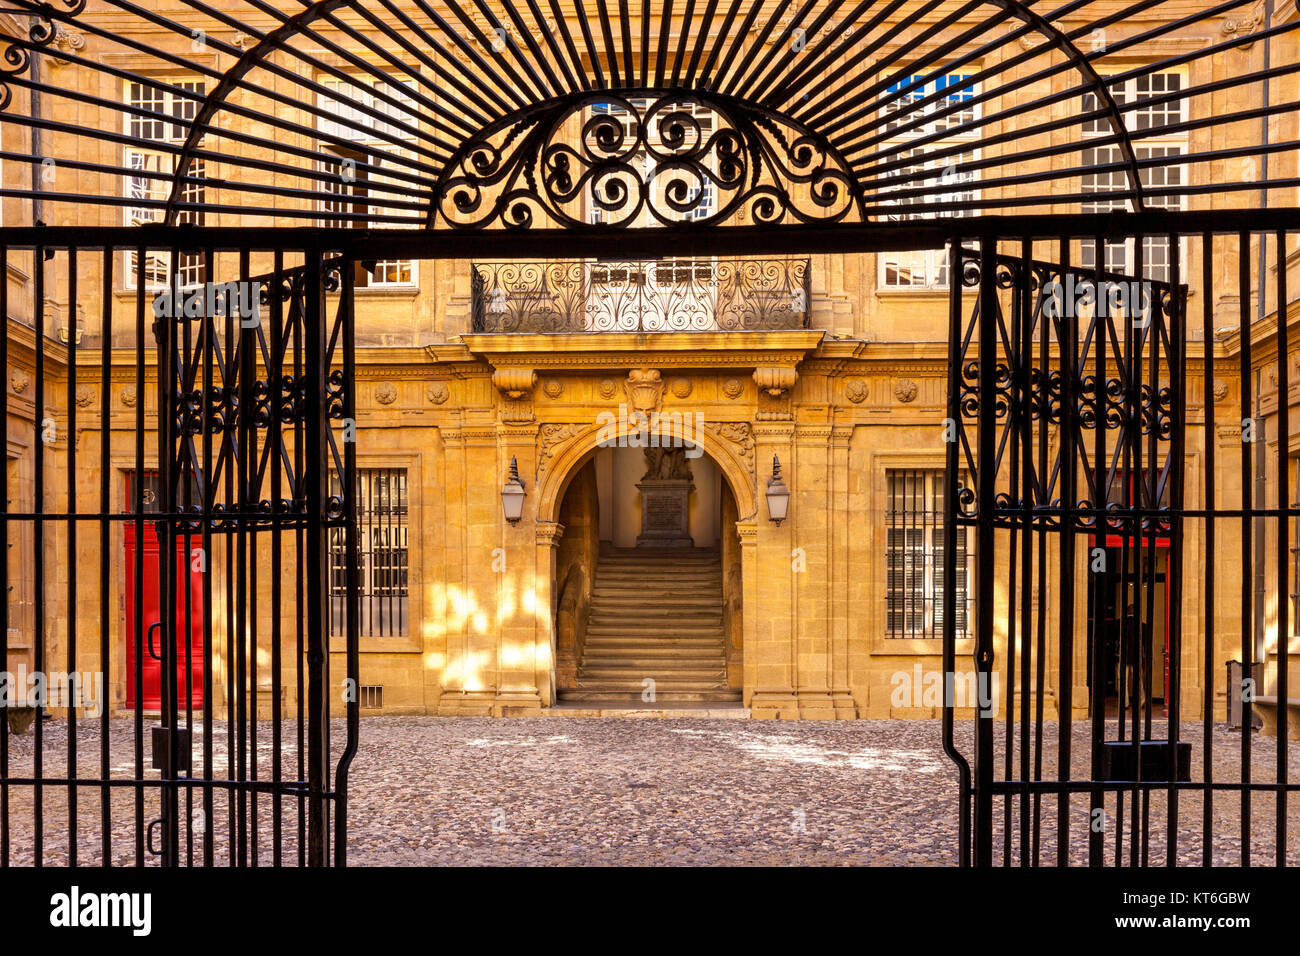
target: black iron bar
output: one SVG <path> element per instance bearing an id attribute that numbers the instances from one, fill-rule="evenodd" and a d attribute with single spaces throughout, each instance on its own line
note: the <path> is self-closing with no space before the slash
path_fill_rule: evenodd
<path id="1" fill-rule="evenodd" d="M 77 709 L 82 699 L 77 658 L 77 622 L 79 618 L 77 576 L 77 522 L 73 519 L 77 510 L 77 484 L 76 451 L 78 433 L 76 421 L 77 407 L 77 339 L 78 272 L 76 247 L 70 247 L 66 252 L 68 301 L 66 402 L 67 408 L 67 491 L 66 512 L 69 517 L 67 524 L 67 577 L 66 646 L 67 685 L 71 699 L 65 702 L 67 725 L 67 777 L 73 782 L 68 799 L 68 866 L 78 866 L 78 791 L 76 786 L 78 762 L 77 743 Z M 103 702 L 103 694 L 96 698 Z"/>
<path id="2" fill-rule="evenodd" d="M 45 450 L 47 431 L 45 398 L 46 344 L 46 248 L 38 245 L 33 254 L 34 298 L 32 307 L 35 332 L 34 405 L 34 425 L 38 433 L 33 444 L 33 503 L 34 507 L 32 568 L 33 574 L 33 620 L 32 633 L 35 669 L 38 674 L 46 673 L 45 636 L 45 531 L 46 519 L 45 482 Z M 43 726 L 49 703 L 47 699 L 37 701 L 34 728 L 35 743 L 34 772 L 37 781 L 33 789 L 33 832 L 35 865 L 44 866 L 44 797 L 42 779 L 44 775 L 44 739 Z"/>
<path id="3" fill-rule="evenodd" d="M 1214 286 L 1214 235 L 1204 232 L 1201 238 L 1202 333 L 1204 348 L 1202 386 L 1204 469 L 1204 503 L 1208 513 L 1204 519 L 1205 547 L 1203 605 L 1205 609 L 1203 620 L 1202 725 L 1202 771 L 1204 784 L 1202 796 L 1202 866 L 1209 867 L 1213 862 L 1213 786 L 1215 651 L 1217 538 L 1213 510 L 1217 503 L 1216 465 L 1218 439 L 1214 395 L 1215 370 L 1213 297 L 1210 293 Z"/>
<path id="4" fill-rule="evenodd" d="M 108 517 L 111 506 L 110 474 L 112 446 L 111 406 L 114 266 L 117 250 L 105 246 L 102 254 L 100 382 L 99 485 L 99 507 L 101 514 L 96 520 L 99 526 L 99 594 L 100 668 L 102 673 L 101 700 L 105 700 L 100 717 L 100 776 L 107 780 L 110 773 L 111 722 L 107 696 L 111 683 L 109 595 L 111 586 L 110 521 Z M 100 790 L 101 866 L 112 866 L 112 810 L 109 787 L 105 785 Z"/>
<path id="5" fill-rule="evenodd" d="M 1076 362 L 1078 334 L 1073 309 L 1063 309 L 1057 319 L 1057 338 L 1061 367 L 1061 413 L 1058 431 L 1060 446 L 1060 498 L 1063 511 L 1060 523 L 1060 559 L 1058 584 L 1061 596 L 1058 629 L 1059 680 L 1058 695 L 1058 773 L 1063 779 L 1069 776 L 1072 757 L 1072 735 L 1074 631 L 1073 610 L 1075 588 L 1076 540 L 1074 521 L 1071 514 L 1077 503 L 1077 468 L 1075 463 L 1078 434 L 1073 418 L 1077 400 L 1076 387 L 1079 377 Z M 1058 844 L 1058 866 L 1068 865 L 1069 852 L 1070 808 L 1068 799 L 1058 797 L 1057 814 Z M 1069 267 L 1071 252 L 1069 242 L 1063 238 L 1059 239 L 1058 253 L 1062 278 Z M 1050 335 L 1050 324 L 1044 323 L 1043 336 Z M 1045 419 L 1051 414 L 1044 410 Z"/>
<path id="6" fill-rule="evenodd" d="M 1288 777 L 1289 690 L 1290 596 L 1287 580 L 1290 561 L 1291 456 L 1290 393 L 1289 304 L 1287 278 L 1287 230 L 1278 230 L 1275 235 L 1276 251 L 1276 289 L 1278 396 L 1277 506 L 1284 511 L 1277 521 L 1277 535 L 1276 716 L 1276 741 L 1277 779 L 1285 781 Z M 1286 790 L 1278 791 L 1276 802 L 1275 857 L 1277 866 L 1285 867 L 1288 836 Z"/>
<path id="7" fill-rule="evenodd" d="M 0 664 L 3 670 L 4 690 L 10 695 L 18 689 L 10 684 L 11 678 L 8 673 L 10 602 L 7 590 L 10 585 L 9 557 L 11 525 L 10 507 L 9 462 L 6 455 L 5 467 L 0 474 L 0 580 L 6 581 L 6 596 L 0 603 Z M 10 838 L 9 721 L 7 713 L 0 721 L 0 869 L 10 866 Z M 0 336 L 0 369 L 9 369 L 9 309 L 8 282 L 4 281 L 0 283 L 0 320 L 6 324 Z M 0 430 L 4 435 L 7 449 L 9 429 L 9 388 L 0 386 Z M 7 276 L 10 262 L 8 246 L 0 242 L 0 275 Z"/>
<path id="8" fill-rule="evenodd" d="M 963 245 L 959 240 L 948 249 L 950 283 L 948 345 L 947 424 L 956 434 L 949 436 L 945 451 L 944 567 L 946 582 L 955 581 L 957 572 L 957 499 L 959 483 L 959 447 L 957 439 L 963 423 L 961 373 L 963 354 L 963 302 L 964 272 Z M 967 867 L 972 864 L 970 806 L 971 772 L 969 763 L 956 747 L 954 739 L 954 701 L 946 692 L 942 716 L 942 737 L 944 750 L 958 768 L 958 857 L 960 866 Z M 955 686 L 956 660 L 956 590 L 949 585 L 942 596 L 944 604 L 942 636 L 942 651 L 945 686 L 950 679 Z"/>
<path id="9" fill-rule="evenodd" d="M 1170 337 L 1169 368 L 1172 397 L 1170 412 L 1173 428 L 1167 465 L 1171 466 L 1169 489 L 1169 544 L 1165 570 L 1168 675 L 1164 692 L 1167 715 L 1168 760 L 1166 773 L 1168 780 L 1178 780 L 1178 757 L 1181 735 L 1182 638 L 1184 517 L 1187 428 L 1187 334 L 1186 289 L 1182 282 L 1182 237 L 1175 233 L 1169 235 L 1171 296 L 1170 303 L 1173 333 Z M 1167 837 L 1166 848 L 1168 866 L 1177 866 L 1179 839 L 1179 811 L 1178 792 L 1170 789 L 1166 814 Z M 1204 614 L 1208 617 L 1213 614 L 1213 604 L 1207 604 Z M 1151 307 L 1153 311 L 1159 307 L 1153 294 Z M 1158 492 L 1151 506 L 1160 506 Z M 1205 286 L 1204 295 L 1209 298 L 1211 287 Z M 1159 427 L 1153 421 L 1153 433 Z M 1155 409 L 1157 422 L 1159 408 Z"/>
<path id="10" fill-rule="evenodd" d="M 1248 254 L 1251 248 L 1251 234 L 1243 230 L 1238 241 L 1239 278 L 1240 390 L 1242 436 L 1241 457 L 1242 506 L 1241 519 L 1241 628 L 1240 635 L 1242 668 L 1240 689 L 1242 705 L 1241 780 L 1243 784 L 1252 783 L 1251 766 L 1252 703 L 1255 690 L 1253 676 L 1253 530 L 1255 515 L 1253 508 L 1252 483 L 1253 443 L 1247 440 L 1245 428 L 1251 428 L 1251 439 L 1258 439 L 1261 423 L 1255 420 L 1251 400 L 1252 353 L 1250 307 L 1252 299 L 1252 286 Z M 1251 866 L 1250 838 L 1251 792 L 1247 786 L 1241 790 L 1240 828 L 1241 836 L 1241 866 Z M 1265 241 L 1262 233 L 1259 241 Z"/>
<path id="11" fill-rule="evenodd" d="M 1108 405 L 1107 352 L 1114 338 L 1112 317 L 1107 299 L 1099 296 L 1096 304 L 1094 350 L 1094 393 L 1097 419 L 1094 440 L 1093 472 L 1095 476 L 1094 505 L 1098 511 L 1092 518 L 1093 548 L 1100 548 L 1103 560 L 1113 560 L 1107 541 L 1110 524 L 1107 508 L 1109 502 L 1108 469 Z M 1092 630 L 1090 636 L 1090 723 L 1091 773 L 1094 778 L 1101 777 L 1103 743 L 1106 737 L 1107 665 L 1105 610 L 1114 594 L 1114 578 L 1108 573 L 1098 574 L 1093 568 L 1090 554 L 1090 572 L 1093 582 Z M 1094 791 L 1090 799 L 1089 840 L 1089 867 L 1104 866 L 1104 828 L 1106 808 L 1103 794 Z M 1104 277 L 1106 260 L 1106 244 L 1101 236 L 1092 239 L 1094 288 L 1100 288 Z M 1123 375 L 1123 368 L 1117 362 L 1117 373 Z M 1068 767 L 1059 775 L 1063 778 L 1070 772 Z M 1123 658 L 1117 663 L 1123 671 Z M 1117 811 L 1116 823 L 1122 825 Z"/>

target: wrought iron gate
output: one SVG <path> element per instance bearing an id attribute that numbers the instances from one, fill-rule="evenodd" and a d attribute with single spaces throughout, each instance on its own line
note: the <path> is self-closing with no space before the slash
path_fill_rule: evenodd
<path id="1" fill-rule="evenodd" d="M 9 437 L 30 447 L 32 482 L 14 488 L 7 468 L 0 490 L 12 503 L 0 516 L 10 549 L 0 549 L 0 578 L 30 591 L 33 672 L 45 674 L 66 666 L 65 699 L 35 697 L 34 735 L 15 738 L 0 720 L 0 864 L 324 865 L 346 863 L 346 786 L 358 735 L 353 344 L 353 262 L 312 249 L 261 248 L 249 242 L 198 249 L 67 245 L 0 246 L 0 270 L 20 264 L 35 276 L 30 434 Z M 75 315 L 62 328 L 45 307 L 45 288 L 58 287 L 100 319 L 99 343 L 84 341 Z M 104 702 L 126 683 L 135 689 L 129 718 L 112 718 Z M 51 361 L 66 367 L 66 400 L 55 403 L 44 378 Z M 159 671 L 159 710 L 146 715 L 145 666 Z M 98 489 L 79 483 L 78 462 L 98 457 Z M 11 652 L 8 605 L 0 601 L 0 661 Z M 119 559 L 125 529 L 133 529 L 133 573 L 126 577 Z M 46 731 L 40 713 L 50 707 L 66 715 L 57 738 Z M 156 583 L 157 621 L 146 625 L 146 580 Z M 199 281 L 171 280 L 182 262 L 200 263 Z M 0 417 L 25 414 L 0 389 Z M 146 568 L 145 540 L 157 540 L 157 569 Z M 78 634 L 78 618 L 103 622 L 97 635 Z M 98 582 L 77 578 L 96 554 Z M 11 341 L 0 336 L 0 367 L 9 367 Z M 118 603 L 127 579 L 134 588 L 124 615 Z M 66 562 L 50 561 L 48 544 L 63 545 Z M 0 282 L 0 314 L 8 314 L 7 285 Z M 343 674 L 332 673 L 331 652 L 344 658 Z M 81 448 L 86 433 L 98 435 L 98 449 Z M 341 741 L 330 714 L 345 714 Z M 29 691 L 11 677 L 10 695 Z M 51 356 L 57 334 L 68 346 Z M 88 613 L 59 612 L 82 602 Z M 77 289 L 88 273 L 97 287 Z"/>
<path id="2" fill-rule="evenodd" d="M 1285 861 L 1297 786 L 1288 778 L 1286 717 L 1279 715 L 1275 751 L 1214 723 L 1216 648 L 1235 647 L 1237 634 L 1216 634 L 1216 607 L 1229 596 L 1239 599 L 1244 673 L 1264 645 L 1253 637 L 1274 605 L 1276 634 L 1288 635 L 1294 561 L 1289 524 L 1297 515 L 1288 441 L 1289 359 L 1277 362 L 1276 454 L 1267 449 L 1264 414 L 1252 376 L 1252 293 L 1286 303 L 1286 229 L 1270 233 L 1026 238 L 950 245 L 950 352 L 944 554 L 947 581 L 956 574 L 956 529 L 972 528 L 977 558 L 972 646 L 957 648 L 952 589 L 946 594 L 944 747 L 960 771 L 961 863 L 1131 865 Z M 958 742 L 954 688 L 968 653 L 980 696 L 970 739 Z M 1239 413 L 1225 409 L 1229 382 L 1215 377 L 1214 341 L 1240 335 Z M 1161 620 L 1166 624 L 1167 677 L 1160 685 L 1167 719 L 1153 703 L 1154 665 L 1143 657 Z M 1241 505 L 1216 486 L 1216 468 L 1240 458 Z M 1278 494 L 1272 502 L 1252 496 L 1261 456 L 1269 457 Z M 1135 276 L 1106 272 L 1108 246 L 1128 241 Z M 1219 543 L 1239 534 L 1241 562 L 1216 566 Z M 1287 641 L 1277 649 L 1277 698 L 1287 700 Z M 1199 601 L 1204 610 L 1204 631 L 1182 628 L 1183 613 Z M 1243 699 L 1245 727 L 1251 727 L 1253 682 L 1227 689 Z M 1252 826 L 1263 806 L 1272 837 L 1252 847 Z M 1288 356 L 1286 321 L 1261 346 Z M 1226 296 L 1237 296 L 1235 328 L 1218 328 Z M 1262 534 L 1274 549 L 1266 569 L 1253 549 Z M 1238 262 L 1236 282 L 1224 290 L 1220 262 Z M 1216 818 L 1215 802 L 1235 810 L 1237 829 Z M 1166 254 L 1158 270 L 1143 266 L 1152 247 Z M 1201 692 L 1190 700 L 1182 691 L 1189 678 Z M 1108 674 L 1117 675 L 1117 694 L 1108 701 Z M 1200 273 L 1190 278 L 1182 263 L 1197 259 Z M 1124 607 L 1118 629 L 1108 607 Z M 1251 267 L 1271 253 L 1273 268 Z M 1255 589 L 1267 570 L 1263 602 Z M 1229 757 L 1237 779 L 1222 772 Z"/>

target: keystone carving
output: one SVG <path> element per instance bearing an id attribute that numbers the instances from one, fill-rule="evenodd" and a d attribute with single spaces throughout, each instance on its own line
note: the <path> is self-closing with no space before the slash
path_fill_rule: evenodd
<path id="1" fill-rule="evenodd" d="M 624 390 L 633 409 L 639 412 L 648 413 L 659 409 L 662 399 L 664 385 L 659 370 L 648 368 L 639 368 L 631 370 L 624 384 Z"/>

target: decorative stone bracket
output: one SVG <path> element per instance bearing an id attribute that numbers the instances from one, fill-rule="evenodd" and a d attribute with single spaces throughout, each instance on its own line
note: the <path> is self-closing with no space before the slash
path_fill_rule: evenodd
<path id="1" fill-rule="evenodd" d="M 492 378 L 493 384 L 501 393 L 506 400 L 501 409 L 501 420 L 505 422 L 530 422 L 534 416 L 532 401 L 534 389 L 538 380 L 537 373 L 532 368 L 511 366 L 505 366 L 494 371 Z"/>
<path id="2" fill-rule="evenodd" d="M 798 371 L 793 367 L 760 367 L 755 369 L 753 377 L 759 391 L 759 407 L 756 416 L 758 420 L 790 420 L 793 416 L 790 406 L 791 392 L 798 378 Z"/>
<path id="3" fill-rule="evenodd" d="M 492 378 L 494 386 L 507 398 L 513 401 L 530 400 L 538 378 L 536 372 L 531 368 L 505 367 L 494 371 Z"/>

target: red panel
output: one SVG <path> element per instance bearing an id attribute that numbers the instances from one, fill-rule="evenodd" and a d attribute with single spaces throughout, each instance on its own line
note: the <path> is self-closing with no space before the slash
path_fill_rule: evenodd
<path id="1" fill-rule="evenodd" d="M 190 570 L 190 559 L 183 537 L 176 540 L 177 649 L 175 654 L 178 709 L 185 709 L 187 695 L 192 687 L 192 706 L 197 709 L 203 707 L 203 573 Z M 143 645 L 142 664 L 143 710 L 161 710 L 162 664 L 148 650 L 151 636 L 155 651 L 161 656 L 160 629 L 149 632 L 150 626 L 160 621 L 160 595 L 159 546 L 153 521 L 147 517 L 144 524 L 143 547 Z M 136 673 L 136 527 L 133 520 L 124 523 L 125 537 L 126 670 L 127 674 L 126 707 L 136 707 L 135 677 Z M 187 669 L 184 641 L 186 612 L 184 602 L 184 589 L 188 578 L 190 590 L 190 638 L 189 665 Z"/>

